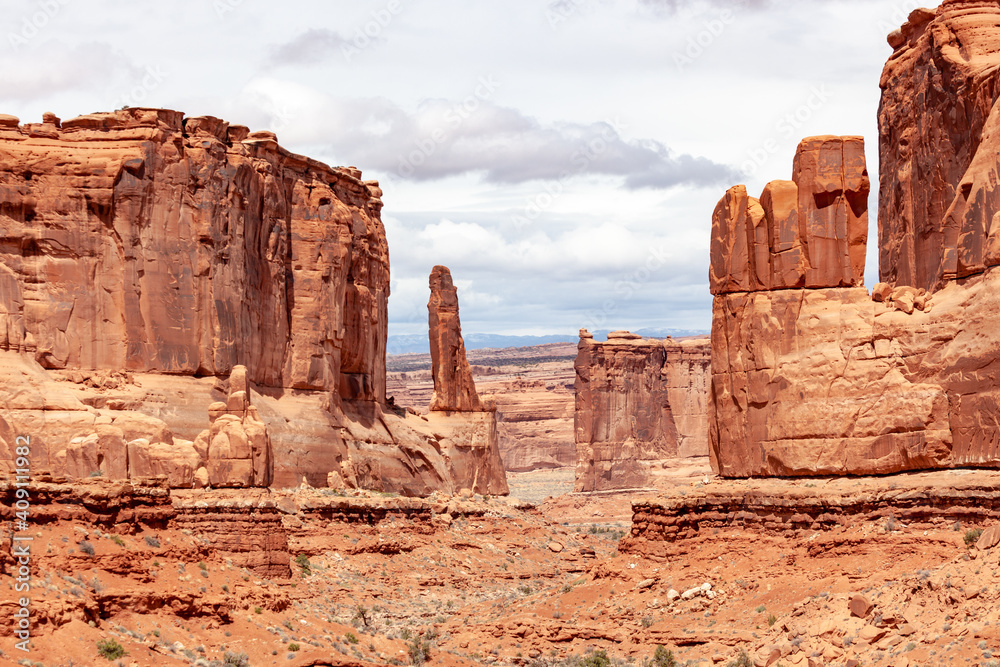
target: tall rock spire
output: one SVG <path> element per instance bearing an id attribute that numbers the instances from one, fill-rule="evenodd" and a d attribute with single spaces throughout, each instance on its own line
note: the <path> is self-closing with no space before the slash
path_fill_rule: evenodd
<path id="1" fill-rule="evenodd" d="M 443 266 L 436 266 L 431 273 L 429 283 L 431 294 L 428 305 L 429 315 L 429 332 L 434 390 L 430 406 L 431 411 L 477 412 L 485 410 L 477 393 L 461 332 L 457 292 L 450 270 Z"/>

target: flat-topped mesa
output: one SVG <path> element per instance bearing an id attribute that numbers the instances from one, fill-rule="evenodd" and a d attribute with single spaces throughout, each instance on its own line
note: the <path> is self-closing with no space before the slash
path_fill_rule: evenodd
<path id="1" fill-rule="evenodd" d="M 767 185 L 760 199 L 749 197 L 743 185 L 732 187 L 719 203 L 713 215 L 710 280 L 712 294 L 716 295 L 793 288 L 817 288 L 863 285 L 868 229 L 868 198 L 870 187 L 864 152 L 864 140 L 860 137 L 819 136 L 805 139 L 799 145 L 795 156 L 792 181 L 774 181 Z"/>
<path id="2" fill-rule="evenodd" d="M 430 411 L 480 412 L 485 410 L 477 392 L 462 337 L 457 292 L 449 268 L 437 265 L 430 274 L 429 283 L 431 294 L 428 304 L 429 318 L 429 332 L 434 390 L 430 406 Z"/>
<path id="3" fill-rule="evenodd" d="M 989 267 L 1000 265 L 1000 107 L 1000 88 L 996 84 L 996 73 L 1000 60 L 1000 3 L 986 0 L 948 0 L 936 9 L 916 9 L 902 27 L 888 36 L 894 51 L 881 76 L 882 95 L 879 112 L 880 144 L 880 197 L 879 202 L 880 280 L 893 286 L 909 286 L 935 291 L 944 287 L 949 281 L 983 273 Z"/>
<path id="4" fill-rule="evenodd" d="M 671 459 L 706 455 L 708 451 L 707 401 L 710 378 L 710 341 L 706 338 L 675 340 L 648 339 L 628 332 L 612 332 L 606 342 L 597 342 L 587 330 L 581 330 L 576 365 L 576 385 L 575 437 L 577 445 L 577 466 L 575 490 L 581 492 L 647 487 L 654 485 L 656 475 Z"/>

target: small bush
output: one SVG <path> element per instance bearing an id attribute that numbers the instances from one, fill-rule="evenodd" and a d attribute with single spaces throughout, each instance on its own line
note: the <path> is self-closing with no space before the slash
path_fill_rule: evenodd
<path id="1" fill-rule="evenodd" d="M 767 619 L 768 626 L 772 626 L 776 623 L 777 619 L 777 617 L 773 614 L 769 614 L 768 618 Z"/>
<path id="2" fill-rule="evenodd" d="M 431 657 L 431 647 L 430 638 L 424 635 L 420 635 L 412 638 L 407 645 L 407 651 L 412 665 L 420 666 Z"/>
<path id="3" fill-rule="evenodd" d="M 761 605 L 756 608 L 756 612 L 759 613 L 763 613 L 766 609 L 767 608 L 763 605 Z"/>
<path id="4" fill-rule="evenodd" d="M 254 613 L 260 615 L 258 614 L 262 614 L 263 610 L 262 607 L 258 606 L 257 606 L 255 607 L 254 608 Z"/>
<path id="5" fill-rule="evenodd" d="M 299 644 L 295 643 L 290 643 L 288 646 L 288 650 L 293 653 L 298 652 L 301 648 Z"/>
<path id="6" fill-rule="evenodd" d="M 664 646 L 658 646 L 654 654 L 652 662 L 653 667 L 678 667 L 678 664 L 672 651 L 667 650 Z"/>
<path id="7" fill-rule="evenodd" d="M 97 649 L 100 656 L 110 661 L 118 659 L 123 657 L 127 654 L 123 647 L 114 639 L 98 640 Z"/>
<path id="8" fill-rule="evenodd" d="M 203 571 L 207 570 L 207 565 L 204 561 L 200 561 L 198 564 L 199 569 L 203 570 Z"/>
<path id="9" fill-rule="evenodd" d="M 148 546 L 155 548 L 160 548 L 161 544 L 159 540 L 155 537 L 151 536 L 146 536 L 145 541 Z"/>
<path id="10" fill-rule="evenodd" d="M 90 478 L 99 478 L 103 475 L 102 471 L 98 470 L 91 472 L 89 475 Z"/>
<path id="11" fill-rule="evenodd" d="M 649 628 L 655 623 L 654 619 L 650 616 L 645 616 L 641 621 L 641 625 L 645 628 Z"/>
<path id="12" fill-rule="evenodd" d="M 580 667 L 611 667 L 612 662 L 610 658 L 604 650 L 598 650 L 585 655 L 579 662 Z"/>
<path id="13" fill-rule="evenodd" d="M 311 575 L 311 565 L 309 561 L 308 556 L 304 554 L 299 554 L 295 560 L 296 563 L 301 569 L 302 576 L 305 577 Z"/>
<path id="14" fill-rule="evenodd" d="M 966 545 L 970 547 L 978 541 L 981 536 L 983 531 L 980 529 L 970 529 L 965 533 L 964 540 Z"/>
<path id="15" fill-rule="evenodd" d="M 244 653 L 236 653 L 227 651 L 224 655 L 223 663 L 224 667 L 249 667 L 250 664 L 248 655 Z"/>
<path id="16" fill-rule="evenodd" d="M 79 545 L 80 550 L 84 553 L 89 556 L 95 556 L 95 549 L 91 543 L 87 541 L 82 541 Z"/>
<path id="17" fill-rule="evenodd" d="M 125 543 L 122 539 L 122 538 L 116 535 L 112 537 L 112 541 L 118 546 L 121 547 L 125 547 Z"/>
<path id="18" fill-rule="evenodd" d="M 745 649 L 741 649 L 739 654 L 736 659 L 728 663 L 727 667 L 754 667 L 754 664 L 749 655 Z"/>
<path id="19" fill-rule="evenodd" d="M 359 642 L 358 638 L 353 633 L 347 632 L 344 637 L 345 641 L 349 644 L 358 644 Z"/>

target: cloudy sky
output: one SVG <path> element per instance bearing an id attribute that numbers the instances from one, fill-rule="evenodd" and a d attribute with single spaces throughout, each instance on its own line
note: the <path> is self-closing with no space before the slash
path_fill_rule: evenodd
<path id="1" fill-rule="evenodd" d="M 891 51 L 884 37 L 922 3 L 909 0 L 456 0 L 174 0 L 168 3 L 84 0 L 7 0 L 0 56 L 0 111 L 31 122 L 50 109 L 63 118 L 130 105 L 166 107 L 275 131 L 284 146 L 334 165 L 355 165 L 382 183 L 393 274 L 390 333 L 426 332 L 427 275 L 434 264 L 448 264 L 457 280 L 465 332 L 509 334 L 573 334 L 578 329 L 665 327 L 708 330 L 712 305 L 707 280 L 711 211 L 727 187 L 742 182 L 756 195 L 768 180 L 789 178 L 794 150 L 801 137 L 817 134 L 864 134 L 871 173 L 877 175 L 878 76 Z M 868 271 L 870 285 L 877 274 L 872 243 Z"/>

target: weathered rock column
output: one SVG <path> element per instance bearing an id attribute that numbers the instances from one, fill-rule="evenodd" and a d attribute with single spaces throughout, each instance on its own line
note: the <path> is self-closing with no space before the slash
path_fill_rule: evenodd
<path id="1" fill-rule="evenodd" d="M 449 268 L 437 265 L 431 273 L 429 282 L 431 295 L 428 305 L 429 315 L 429 332 L 434 390 L 430 407 L 431 411 L 454 411 L 465 412 L 484 411 L 477 392 L 462 337 L 457 292 Z"/>

